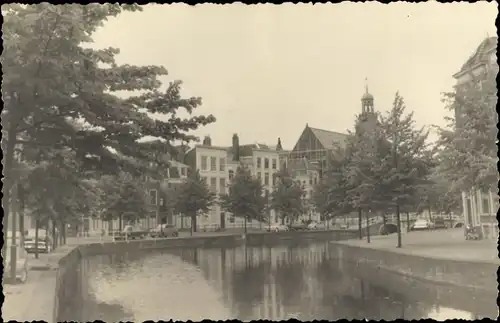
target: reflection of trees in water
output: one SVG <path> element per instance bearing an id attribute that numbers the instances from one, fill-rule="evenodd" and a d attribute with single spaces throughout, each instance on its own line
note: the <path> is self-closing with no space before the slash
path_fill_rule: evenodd
<path id="1" fill-rule="evenodd" d="M 264 286 L 268 281 L 268 275 L 270 267 L 268 262 L 261 262 L 258 264 L 247 263 L 247 267 L 240 269 L 233 270 L 233 274 L 231 287 L 232 297 L 236 304 L 240 319 L 251 318 L 253 314 L 253 305 L 261 302 L 264 296 Z"/>

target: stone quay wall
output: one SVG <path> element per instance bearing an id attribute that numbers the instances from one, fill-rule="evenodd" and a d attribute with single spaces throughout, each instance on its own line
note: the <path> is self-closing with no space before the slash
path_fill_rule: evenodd
<path id="1" fill-rule="evenodd" d="M 470 261 L 443 259 L 427 257 L 388 250 L 384 250 L 366 247 L 354 246 L 341 243 L 333 243 L 332 245 L 338 258 L 348 262 L 352 262 L 356 264 L 360 267 L 371 268 L 374 270 L 378 270 L 382 269 L 403 276 L 410 277 L 414 279 L 441 285 L 457 286 L 477 291 L 494 292 L 498 292 L 497 276 L 498 264 L 487 262 Z"/>

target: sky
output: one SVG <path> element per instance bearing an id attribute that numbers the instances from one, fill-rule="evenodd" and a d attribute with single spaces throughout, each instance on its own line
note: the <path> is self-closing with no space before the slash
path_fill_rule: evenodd
<path id="1" fill-rule="evenodd" d="M 442 4 L 433 1 L 426 3 L 409 3 L 399 2 L 386 5 L 375 2 L 363 3 L 318 4 L 246 5 L 239 3 L 228 5 L 147 5 L 142 12 L 127 12 L 109 20 L 94 36 L 94 47 L 116 47 L 121 50 L 116 62 L 139 65 L 164 65 L 170 73 L 163 81 L 183 80 L 183 96 L 202 96 L 203 104 L 195 114 L 212 114 L 217 118 L 217 122 L 194 132 L 201 137 L 211 135 L 213 146 L 231 145 L 232 134 L 238 133 L 242 144 L 258 142 L 273 145 L 280 136 L 285 149 L 292 149 L 306 125 L 331 131 L 344 132 L 353 128 L 355 117 L 361 110 L 361 98 L 367 84 L 375 99 L 375 110 L 383 112 L 390 109 L 397 90 L 404 97 L 408 111 L 413 111 L 417 125 L 445 125 L 444 117 L 449 114 L 441 101 L 442 92 L 451 90 L 454 84 L 452 76 L 472 54 L 485 37 L 496 35 L 495 21 L 498 11 L 496 2 L 482 2 L 474 3 L 458 2 Z"/>

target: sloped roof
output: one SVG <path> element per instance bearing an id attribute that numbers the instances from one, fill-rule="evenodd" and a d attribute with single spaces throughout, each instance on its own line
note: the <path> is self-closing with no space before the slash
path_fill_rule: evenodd
<path id="1" fill-rule="evenodd" d="M 335 148 L 338 143 L 341 147 L 345 147 L 345 141 L 347 137 L 347 135 L 342 133 L 336 132 L 320 129 L 309 127 L 312 132 L 323 146 L 326 149 L 330 149 Z"/>
<path id="2" fill-rule="evenodd" d="M 454 75 L 462 74 L 477 65 L 481 63 L 487 63 L 489 60 L 489 54 L 491 51 L 496 49 L 497 45 L 497 37 L 486 37 L 481 43 L 473 54 L 464 64 L 461 68 L 459 72 Z"/>

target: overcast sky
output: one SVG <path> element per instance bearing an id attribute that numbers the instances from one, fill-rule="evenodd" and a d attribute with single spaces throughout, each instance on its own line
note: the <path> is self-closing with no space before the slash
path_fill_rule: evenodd
<path id="1" fill-rule="evenodd" d="M 167 80 L 182 79 L 184 96 L 201 96 L 204 102 L 198 113 L 216 115 L 217 122 L 196 132 L 201 137 L 210 133 L 213 145 L 230 145 L 233 132 L 239 134 L 241 143 L 256 142 L 274 144 L 280 136 L 285 147 L 291 150 L 307 122 L 312 127 L 342 132 L 352 128 L 355 115 L 360 112 L 360 97 L 364 92 L 365 78 L 368 78 L 369 91 L 375 96 L 375 110 L 388 111 L 397 90 L 403 95 L 409 110 L 413 110 L 418 124 L 444 124 L 443 117 L 447 114 L 441 101 L 441 92 L 451 89 L 454 83 L 452 76 L 473 52 L 484 38 L 496 34 L 495 19 L 498 12 L 496 3 L 393 3 L 385 5 L 374 2 L 366 3 L 346 3 L 331 5 L 288 4 L 282 5 L 205 5 L 189 6 L 181 4 L 145 6 L 143 12 L 125 13 L 110 21 L 94 35 L 95 43 L 98 47 L 112 46 L 120 48 L 119 63 L 143 65 L 163 65 L 170 71 Z"/>

